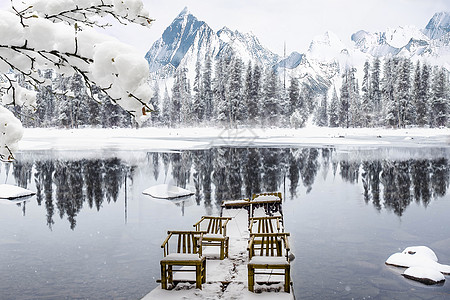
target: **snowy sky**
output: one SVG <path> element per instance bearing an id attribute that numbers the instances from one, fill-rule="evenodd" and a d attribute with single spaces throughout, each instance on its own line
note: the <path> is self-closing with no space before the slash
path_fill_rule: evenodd
<path id="1" fill-rule="evenodd" d="M 257 36 L 264 46 L 277 53 L 282 55 L 285 40 L 288 54 L 293 51 L 302 52 L 306 51 L 313 37 L 322 34 L 329 29 L 338 35 L 343 42 L 349 44 L 351 34 L 361 29 L 372 32 L 384 31 L 386 27 L 393 27 L 407 25 L 414 25 L 419 28 L 424 28 L 435 12 L 444 11 L 450 11 L 450 0 L 444 0 L 143 0 L 150 13 L 156 20 L 152 28 L 145 30 L 138 28 L 131 30 L 115 28 L 114 34 L 125 42 L 131 43 L 145 53 L 162 34 L 165 29 L 186 5 L 199 20 L 205 21 L 215 32 L 225 26 L 233 30 L 238 30 L 242 32 L 252 32 Z"/>

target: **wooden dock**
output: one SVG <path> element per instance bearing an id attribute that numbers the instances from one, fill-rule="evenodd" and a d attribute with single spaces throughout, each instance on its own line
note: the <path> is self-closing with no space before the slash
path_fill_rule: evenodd
<path id="1" fill-rule="evenodd" d="M 228 256 L 221 261 L 219 247 L 203 247 L 202 255 L 206 257 L 206 280 L 202 285 L 201 289 L 196 288 L 196 277 L 195 272 L 173 272 L 173 284 L 167 289 L 162 289 L 160 285 L 142 299 L 149 300 L 164 299 L 168 300 L 177 299 L 262 299 L 271 298 L 291 300 L 295 299 L 289 272 L 289 292 L 286 292 L 285 276 L 277 269 L 267 269 L 259 275 L 255 273 L 254 282 L 254 292 L 249 291 L 249 279 L 248 275 L 250 231 L 268 231 L 283 232 L 283 236 L 290 235 L 284 232 L 284 226 L 282 210 L 281 194 L 277 193 L 272 195 L 260 194 L 262 198 L 256 197 L 251 200 L 247 199 L 235 201 L 225 201 L 222 206 L 221 217 L 232 217 L 227 226 L 226 233 L 229 238 Z M 277 218 L 269 218 L 269 221 L 274 220 L 273 226 L 266 221 L 264 227 L 259 220 L 270 216 L 277 216 Z M 259 247 L 264 244 L 270 245 L 265 242 L 258 242 Z M 248 228 L 251 220 L 254 227 Z M 251 216 L 259 219 L 250 220 Z M 259 251 L 266 251 L 265 247 Z"/>

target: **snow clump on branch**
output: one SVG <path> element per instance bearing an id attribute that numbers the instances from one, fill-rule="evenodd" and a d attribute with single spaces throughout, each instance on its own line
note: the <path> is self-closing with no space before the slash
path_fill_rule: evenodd
<path id="1" fill-rule="evenodd" d="M 145 122 L 153 108 L 149 102 L 151 98 L 151 89 L 147 82 L 148 72 L 148 63 L 137 51 L 113 38 L 98 32 L 92 27 L 107 27 L 108 23 L 101 23 L 102 17 L 111 16 L 122 24 L 133 23 L 149 27 L 152 21 L 141 0 L 34 0 L 13 2 L 9 11 L 0 11 L 0 94 L 3 106 L 25 106 L 32 109 L 36 106 L 36 90 L 40 85 L 48 83 L 37 70 L 53 69 L 68 76 L 79 73 L 92 96 L 94 85 L 109 96 L 111 100 L 133 115 L 138 123 Z M 12 152 L 21 136 L 21 130 L 2 131 L 3 136 L 0 142 L 0 154 L 4 160 L 12 157 Z M 2 126 L 21 127 L 19 120 L 5 113 L 6 109 L 2 107 L 0 113 Z M 24 79 L 20 87 L 17 79 L 17 75 Z"/>

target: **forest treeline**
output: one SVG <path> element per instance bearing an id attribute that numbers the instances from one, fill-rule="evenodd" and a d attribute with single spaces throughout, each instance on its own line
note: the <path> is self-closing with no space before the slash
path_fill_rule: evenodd
<path id="1" fill-rule="evenodd" d="M 448 127 L 450 92 L 448 71 L 443 68 L 418 61 L 414 64 L 410 59 L 397 57 L 387 58 L 382 61 L 378 58 L 364 63 L 362 82 L 357 81 L 357 68 L 349 67 L 342 74 L 338 88 L 333 84 L 328 91 L 318 91 L 303 83 L 298 77 L 287 78 L 286 82 L 282 82 L 275 69 L 245 63 L 238 57 L 221 58 L 214 62 L 210 57 L 206 57 L 204 64 L 197 63 L 193 83 L 188 78 L 188 73 L 193 71 L 180 67 L 175 73 L 172 88 L 165 87 L 161 92 L 159 83 L 154 83 L 154 91 L 151 102 L 155 109 L 149 121 L 144 126 L 184 127 L 189 126 L 217 126 L 228 127 L 248 126 L 269 127 L 273 126 L 301 128 L 312 115 L 315 124 L 320 126 L 339 127 L 389 127 L 400 128 L 408 126 L 431 127 Z M 108 98 L 94 91 L 93 97 L 89 96 L 83 83 L 81 76 L 65 77 L 48 70 L 43 72 L 45 77 L 51 80 L 52 84 L 39 87 L 36 111 L 31 112 L 21 108 L 11 108 L 26 127 L 50 127 L 75 128 L 88 126 L 109 128 L 114 127 L 135 127 L 132 117 L 120 107 L 111 103 Z"/>
<path id="2" fill-rule="evenodd" d="M 25 188 L 33 181 L 36 187 L 38 205 L 44 205 L 47 211 L 46 222 L 51 229 L 56 217 L 67 218 L 73 230 L 76 226 L 76 217 L 83 208 L 88 208 L 100 210 L 105 203 L 116 202 L 122 196 L 125 180 L 129 179 L 131 185 L 134 177 L 141 173 L 136 170 L 144 167 L 152 170 L 155 182 L 164 177 L 170 176 L 178 187 L 195 187 L 195 204 L 204 206 L 211 214 L 214 208 L 219 208 L 223 200 L 247 198 L 254 193 L 269 191 L 283 191 L 287 199 L 296 199 L 299 191 L 310 193 L 318 176 L 331 176 L 340 178 L 345 182 L 361 185 L 364 191 L 361 200 L 371 204 L 378 210 L 387 209 L 400 216 L 413 201 L 427 206 L 433 198 L 443 197 L 447 192 L 450 182 L 450 167 L 447 158 L 398 160 L 382 159 L 355 161 L 336 159 L 334 148 L 280 148 L 213 148 L 208 150 L 184 151 L 180 153 L 148 153 L 146 166 L 129 165 L 119 158 L 70 160 L 59 159 L 55 160 L 17 161 L 12 165 L 6 164 L 11 170 L 17 184 Z"/>

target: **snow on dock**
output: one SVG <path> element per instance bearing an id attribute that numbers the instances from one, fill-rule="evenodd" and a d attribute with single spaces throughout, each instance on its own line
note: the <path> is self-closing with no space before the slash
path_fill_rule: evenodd
<path id="1" fill-rule="evenodd" d="M 232 217 L 227 226 L 227 235 L 229 238 L 229 257 L 219 261 L 219 256 L 217 247 L 205 247 L 202 254 L 207 257 L 206 274 L 206 283 L 202 284 L 202 289 L 195 289 L 195 273 L 191 272 L 187 273 L 174 273 L 173 282 L 178 282 L 173 289 L 169 290 L 162 289 L 160 285 L 153 290 L 142 299 L 149 300 L 164 299 L 168 300 L 189 299 L 245 299 L 249 300 L 272 299 L 291 300 L 295 299 L 292 286 L 289 293 L 284 292 L 284 275 L 258 275 L 255 287 L 255 292 L 248 291 L 248 265 L 249 257 L 247 249 L 250 237 L 248 225 L 249 223 L 249 212 L 253 212 L 253 216 L 265 216 L 267 210 L 260 206 L 264 204 L 258 203 L 255 208 L 247 207 L 240 207 L 232 204 L 241 203 L 252 203 L 248 200 L 243 201 L 230 201 L 228 208 L 226 205 L 222 210 L 222 217 Z M 191 282 L 180 282 L 189 280 Z"/>

